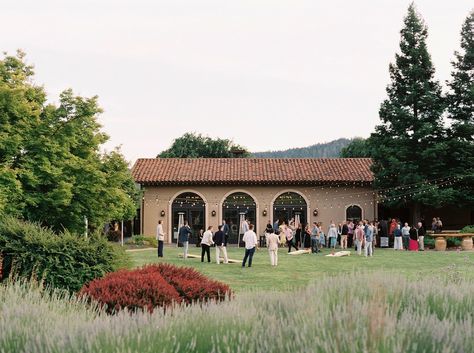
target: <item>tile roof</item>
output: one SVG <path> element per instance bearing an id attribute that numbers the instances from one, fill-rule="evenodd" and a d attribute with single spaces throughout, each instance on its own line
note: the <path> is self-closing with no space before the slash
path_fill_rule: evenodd
<path id="1" fill-rule="evenodd" d="M 249 185 L 272 185 L 276 184 L 295 185 L 308 185 L 325 183 L 354 182 L 367 184 L 373 182 L 373 174 L 370 169 L 372 162 L 370 158 L 188 158 L 151 158 L 147 159 L 138 159 L 132 169 L 132 174 L 136 182 L 143 185 L 200 185 L 204 184 Z"/>

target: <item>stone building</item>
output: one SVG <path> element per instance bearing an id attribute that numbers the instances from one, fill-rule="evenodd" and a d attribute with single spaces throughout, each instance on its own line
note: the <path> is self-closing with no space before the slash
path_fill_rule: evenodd
<path id="1" fill-rule="evenodd" d="M 244 217 L 255 225 L 257 234 L 262 234 L 268 222 L 295 220 L 301 223 L 323 222 L 325 228 L 331 220 L 339 222 L 345 219 L 367 219 L 372 220 L 377 218 L 377 205 L 372 187 L 373 175 L 370 170 L 371 160 L 366 158 L 276 159 L 252 158 L 206 159 L 168 159 L 155 158 L 137 160 L 132 170 L 136 183 L 140 184 L 143 196 L 140 214 L 141 234 L 155 236 L 158 219 L 163 222 L 168 243 L 176 242 L 178 226 L 185 220 L 189 222 L 194 234 L 192 241 L 196 241 L 199 231 L 211 225 L 215 228 L 225 220 L 230 226 L 230 243 L 237 243 L 241 233 L 240 223 Z"/>

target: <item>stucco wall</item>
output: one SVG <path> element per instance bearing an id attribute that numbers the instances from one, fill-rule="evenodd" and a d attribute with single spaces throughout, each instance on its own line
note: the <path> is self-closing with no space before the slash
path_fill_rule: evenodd
<path id="1" fill-rule="evenodd" d="M 373 194 L 371 188 L 353 187 L 329 187 L 257 186 L 236 187 L 230 186 L 204 186 L 186 187 L 144 187 L 144 194 L 142 216 L 142 234 L 154 236 L 158 220 L 162 220 L 168 243 L 171 242 L 171 206 L 175 197 L 184 192 L 194 192 L 202 197 L 206 203 L 206 226 L 212 225 L 215 229 L 222 221 L 222 203 L 227 196 L 234 192 L 245 192 L 253 197 L 257 205 L 257 234 L 263 233 L 268 220 L 273 221 L 272 205 L 275 198 L 284 192 L 291 191 L 299 193 L 307 200 L 307 213 L 309 222 L 319 221 L 327 226 L 331 220 L 339 222 L 345 219 L 345 211 L 348 206 L 353 204 L 358 205 L 362 208 L 362 217 L 371 220 L 376 219 Z M 313 209 L 318 209 L 318 216 L 313 216 Z M 161 217 L 161 211 L 165 211 L 165 216 Z M 212 211 L 216 211 L 216 216 L 212 216 Z M 266 208 L 267 216 L 262 214 Z"/>

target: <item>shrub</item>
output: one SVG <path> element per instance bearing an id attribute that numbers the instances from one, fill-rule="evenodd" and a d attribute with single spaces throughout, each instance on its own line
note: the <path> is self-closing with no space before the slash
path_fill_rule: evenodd
<path id="1" fill-rule="evenodd" d="M 80 293 L 81 297 L 85 295 L 96 301 L 105 308 L 108 313 L 114 313 L 124 309 L 132 310 L 143 309 L 152 312 L 155 307 L 166 307 L 174 303 L 179 303 L 183 302 L 187 304 L 198 302 L 222 301 L 231 296 L 231 290 L 227 285 L 209 279 L 192 268 L 178 267 L 166 264 L 150 265 L 134 270 L 124 270 L 114 273 L 107 274 L 104 278 L 97 279 L 84 286 Z"/>
<path id="2" fill-rule="evenodd" d="M 182 267 L 178 267 L 162 263 L 164 264 L 153 265 L 147 266 L 142 269 L 143 272 L 159 272 L 165 279 L 165 280 L 173 286 L 186 303 L 199 302 L 212 300 L 219 301 L 223 301 L 232 294 L 229 286 L 220 282 L 212 280 L 192 268 Z"/>
<path id="3" fill-rule="evenodd" d="M 143 309 L 152 312 L 155 307 L 166 307 L 172 304 L 173 302 L 180 303 L 181 299 L 177 291 L 169 284 L 164 279 L 158 272 L 150 272 L 146 273 L 135 270 L 135 271 L 122 270 L 117 272 L 108 274 L 103 278 L 94 280 L 83 287 L 79 294 L 81 296 L 86 296 L 97 301 L 100 305 L 104 307 L 107 313 L 115 313 L 125 308 L 131 311 L 137 311 L 137 309 Z"/>
<path id="4" fill-rule="evenodd" d="M 474 233 L 474 225 L 468 225 L 461 229 L 460 233 Z"/>
<path id="5" fill-rule="evenodd" d="M 146 236 L 140 235 L 134 235 L 127 241 L 127 245 L 144 246 L 157 247 L 158 243 L 155 237 Z"/>
<path id="6" fill-rule="evenodd" d="M 104 276 L 108 272 L 115 271 L 126 264 L 125 254 L 123 250 L 109 244 L 105 238 L 91 235 L 88 239 L 68 232 L 55 233 L 36 224 L 11 218 L 4 218 L 0 223 L 0 249 L 3 260 L 3 278 L 10 276 L 16 276 L 41 280 L 45 285 L 71 291 L 78 291 L 86 283 L 96 278 Z"/>

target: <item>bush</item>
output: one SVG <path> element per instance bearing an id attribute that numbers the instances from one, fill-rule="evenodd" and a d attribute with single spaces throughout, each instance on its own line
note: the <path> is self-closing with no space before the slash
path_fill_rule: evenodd
<path id="1" fill-rule="evenodd" d="M 231 291 L 228 285 L 209 279 L 194 269 L 192 268 L 178 267 L 167 264 L 161 264 L 144 267 L 143 271 L 157 271 L 175 288 L 186 303 L 199 302 L 212 300 L 219 301 L 225 300 L 226 296 L 231 296 Z"/>
<path id="2" fill-rule="evenodd" d="M 84 286 L 80 292 L 80 296 L 86 296 L 98 302 L 109 313 L 115 313 L 124 309 L 135 311 L 141 309 L 152 312 L 155 307 L 166 307 L 174 303 L 183 303 L 190 304 L 196 302 L 223 301 L 232 294 L 228 285 L 209 279 L 192 268 L 178 267 L 166 264 L 150 265 L 134 270 L 125 270 L 108 274 L 103 278 L 95 280 Z"/>
<path id="3" fill-rule="evenodd" d="M 158 242 L 155 237 L 146 236 L 140 235 L 134 235 L 127 241 L 127 245 L 144 246 L 155 247 L 155 249 L 158 245 Z"/>
<path id="4" fill-rule="evenodd" d="M 461 229 L 460 233 L 474 233 L 474 225 L 468 225 Z"/>
<path id="5" fill-rule="evenodd" d="M 3 278 L 10 276 L 15 276 L 38 279 L 48 286 L 77 292 L 84 284 L 98 277 L 102 277 L 108 272 L 115 271 L 126 264 L 126 256 L 123 250 L 109 244 L 104 237 L 92 236 L 87 238 L 66 232 L 56 234 L 50 230 L 35 224 L 8 217 L 0 221 L 0 249 L 3 260 Z"/>
<path id="6" fill-rule="evenodd" d="M 97 301 L 100 305 L 104 307 L 107 313 L 115 313 L 125 308 L 131 311 L 137 311 L 137 309 L 145 309 L 152 312 L 155 307 L 166 307 L 174 303 L 180 303 L 181 299 L 177 291 L 169 284 L 164 279 L 158 272 L 153 272 L 143 273 L 137 270 L 133 271 L 122 270 L 117 272 L 108 274 L 103 278 L 94 280 L 83 287 L 79 294 L 81 296 L 86 296 Z"/>

